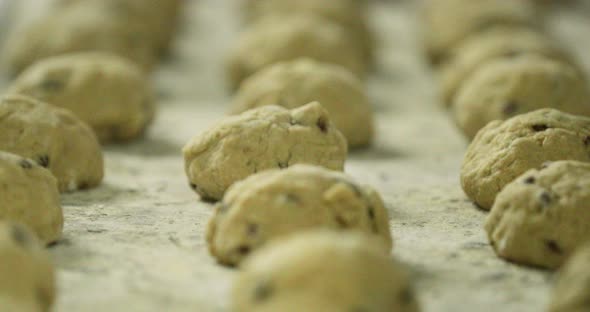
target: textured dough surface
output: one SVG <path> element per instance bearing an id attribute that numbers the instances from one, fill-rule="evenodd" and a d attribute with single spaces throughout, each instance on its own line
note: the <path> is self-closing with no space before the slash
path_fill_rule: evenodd
<path id="1" fill-rule="evenodd" d="M 241 113 L 247 110 L 266 105 L 278 105 L 290 109 L 296 108 L 314 101 L 320 102 L 328 112 L 333 123 L 342 133 L 346 137 L 349 147 L 360 147 L 370 144 L 373 134 L 373 115 L 371 106 L 363 83 L 348 71 L 340 66 L 319 62 L 309 59 L 299 59 L 294 61 L 278 63 L 261 70 L 244 81 L 233 100 L 232 113 Z"/>
<path id="2" fill-rule="evenodd" d="M 63 222 L 63 216 L 56 179 L 50 172 L 30 160 L 13 154 L 0 151 L 0 220 L 7 220 L 22 223 L 32 229 L 40 240 L 48 244 L 56 241 L 62 236 Z"/>
<path id="3" fill-rule="evenodd" d="M 584 247 L 580 247 L 570 259 L 566 263 L 559 273 L 555 287 L 553 291 L 549 312 L 587 312 L 590 308 L 590 271 L 588 266 L 590 262 L 590 244 L 587 243 Z"/>
<path id="4" fill-rule="evenodd" d="M 349 229 L 357 230 L 380 237 L 389 251 L 393 241 L 389 229 L 388 214 L 378 193 L 372 188 L 358 185 L 354 180 L 342 173 L 310 165 L 296 165 L 287 169 L 268 170 L 250 177 L 232 186 L 218 205 L 214 217 L 208 222 L 207 237 L 210 252 L 222 263 L 232 265 L 238 264 L 251 253 L 271 240 L 314 228 Z"/>
<path id="5" fill-rule="evenodd" d="M 103 180 L 104 168 L 102 152 L 96 137 L 90 128 L 70 112 L 21 95 L 11 95 L 0 99 L 0 149 L 9 152 L 31 159 L 40 165 L 50 170 L 57 179 L 60 192 L 96 187 Z"/>
<path id="6" fill-rule="evenodd" d="M 458 91 L 464 83 L 470 79 L 473 73 L 485 64 L 499 58 L 511 58 L 529 54 L 536 54 L 573 64 L 575 63 L 567 53 L 563 51 L 561 47 L 556 44 L 554 39 L 543 33 L 525 27 L 499 26 L 484 32 L 471 36 L 455 48 L 449 61 L 442 69 L 440 78 L 441 88 L 441 98 L 444 105 L 450 108 Z"/>
<path id="7" fill-rule="evenodd" d="M 55 11 L 12 33 L 6 44 L 6 57 L 5 61 L 13 73 L 19 73 L 34 63 L 49 57 L 72 52 L 84 52 L 97 51 L 114 53 L 130 60 L 146 70 L 151 70 L 156 60 L 156 48 L 153 36 L 146 27 L 144 23 L 138 23 L 131 19 L 110 18 L 108 13 L 80 2 Z"/>
<path id="8" fill-rule="evenodd" d="M 298 163 L 314 164 L 334 170 L 342 170 L 347 154 L 346 140 L 331 122 L 325 109 L 319 103 L 315 102 L 290 111 L 279 106 L 266 106 L 251 110 L 239 115 L 226 118 L 205 132 L 195 137 L 184 147 L 185 169 L 192 187 L 204 200 L 219 200 L 230 185 L 262 170 L 277 168 L 285 168 Z"/>
<path id="9" fill-rule="evenodd" d="M 530 169 L 539 168 L 546 162 L 550 161 L 567 160 L 590 161 L 590 118 L 571 115 L 552 109 L 543 109 L 517 116 L 505 121 L 494 121 L 490 123 L 479 132 L 467 150 L 461 170 L 461 182 L 464 192 L 480 207 L 487 210 L 491 208 L 498 193 L 509 183 Z"/>
<path id="10" fill-rule="evenodd" d="M 241 34 L 229 58 L 227 67 L 229 82 L 233 88 L 237 88 L 243 80 L 266 66 L 276 63 L 306 57 L 319 61 L 343 66 L 359 77 L 364 77 L 367 69 L 360 50 L 353 41 L 345 28 L 327 19 L 311 15 L 295 14 L 287 16 L 268 16 L 257 21 Z"/>
<path id="11" fill-rule="evenodd" d="M 499 25 L 523 25 L 536 26 L 538 18 L 534 3 L 527 0 L 501 1 L 493 0 L 480 0 L 476 1 L 470 0 L 429 0 L 425 2 L 422 14 L 424 44 L 430 60 L 435 64 L 440 64 L 447 60 L 454 48 L 463 40 L 471 35 Z"/>
<path id="12" fill-rule="evenodd" d="M 53 266 L 49 255 L 30 231 L 22 224 L 0 221 L 0 274 L 2 278 L 0 282 L 0 307 L 6 312 L 49 312 L 55 300 L 55 275 Z"/>
<path id="13" fill-rule="evenodd" d="M 233 312 L 259 312 L 282 311 L 286 312 L 307 311 L 338 312 L 344 311 L 409 312 L 420 311 L 407 275 L 401 265 L 392 260 L 378 243 L 359 233 L 345 233 L 325 231 L 312 231 L 307 233 L 296 235 L 269 245 L 248 259 L 234 281 L 233 290 Z"/>
<path id="14" fill-rule="evenodd" d="M 524 55 L 520 57 L 505 59 L 500 59 L 490 62 L 478 69 L 462 87 L 453 106 L 453 116 L 458 126 L 469 139 L 474 138 L 478 131 L 490 122 L 496 120 L 502 120 L 521 114 L 543 108 L 552 108 L 575 115 L 590 116 L 590 91 L 588 87 L 588 81 L 580 74 L 579 70 L 566 63 L 532 55 Z"/>
<path id="15" fill-rule="evenodd" d="M 134 64 L 121 57 L 112 54 L 96 52 L 82 52 L 53 57 L 40 61 L 26 70 L 17 78 L 9 89 L 10 93 L 27 95 L 52 105 L 64 108 L 69 110 L 92 127 L 101 142 L 126 141 L 140 136 L 153 118 L 155 109 L 152 91 L 148 81 L 140 69 Z"/>
<path id="16" fill-rule="evenodd" d="M 590 201 L 590 163 L 586 163 L 574 161 L 558 161 L 553 163 L 549 163 L 540 169 L 533 169 L 527 172 L 505 187 L 498 195 L 495 203 L 486 221 L 485 228 L 497 254 L 501 257 L 518 263 L 549 268 L 558 268 L 584 241 L 590 241 L 590 211 L 587 206 Z"/>

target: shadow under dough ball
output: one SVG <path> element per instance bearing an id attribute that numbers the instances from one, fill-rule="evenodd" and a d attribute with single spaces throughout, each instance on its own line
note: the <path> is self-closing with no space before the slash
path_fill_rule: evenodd
<path id="1" fill-rule="evenodd" d="M 41 166 L 47 168 L 57 178 L 60 191 L 64 192 L 90 188 L 98 186 L 102 181 L 104 173 L 104 164 L 101 148 L 94 133 L 88 126 L 69 111 L 46 104 L 25 96 L 15 95 L 10 95 L 0 99 L 0 150 L 10 152 L 31 159 Z"/>
<path id="2" fill-rule="evenodd" d="M 269 105 L 278 105 L 290 109 L 302 106 L 314 101 L 319 101 L 328 112 L 334 124 L 346 138 L 350 148 L 363 147 L 369 145 L 373 137 L 374 128 L 373 123 L 373 113 L 364 84 L 347 70 L 341 66 L 318 62 L 310 59 L 298 59 L 294 61 L 278 63 L 267 67 L 248 78 L 240 87 L 234 98 L 232 105 L 232 113 L 240 113 L 253 108 Z"/>
<path id="3" fill-rule="evenodd" d="M 93 52 L 83 52 L 62 55 L 45 59 L 35 64 L 23 72 L 12 84 L 9 88 L 9 92 L 29 96 L 55 106 L 67 109 L 72 112 L 83 121 L 90 125 L 102 143 L 128 141 L 141 136 L 154 117 L 155 111 L 154 96 L 149 81 L 139 68 L 134 64 L 121 57 L 109 53 Z"/>
<path id="4" fill-rule="evenodd" d="M 514 117 L 505 121 L 494 121 L 490 123 L 479 132 L 468 148 L 461 169 L 461 184 L 467 196 L 481 208 L 487 210 L 491 209 L 497 195 L 505 186 L 530 169 L 540 168 L 545 162 L 563 160 L 575 160 L 585 162 L 590 162 L 590 118 L 568 114 L 552 109 L 543 109 Z"/>

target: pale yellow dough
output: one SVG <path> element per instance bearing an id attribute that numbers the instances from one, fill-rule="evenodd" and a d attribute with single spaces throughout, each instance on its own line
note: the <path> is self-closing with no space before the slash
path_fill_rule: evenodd
<path id="1" fill-rule="evenodd" d="M 548 312 L 588 312 L 590 308 L 590 271 L 588 266 L 590 262 L 590 240 L 585 246 L 578 248 L 559 273 L 552 296 Z"/>

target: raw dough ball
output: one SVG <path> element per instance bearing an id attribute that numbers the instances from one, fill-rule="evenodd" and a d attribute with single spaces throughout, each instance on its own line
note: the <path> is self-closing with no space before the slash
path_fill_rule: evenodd
<path id="1" fill-rule="evenodd" d="M 576 65 L 574 61 L 559 46 L 555 44 L 555 40 L 542 33 L 524 27 L 506 27 L 495 27 L 483 33 L 475 34 L 467 39 L 455 49 L 449 62 L 441 71 L 441 97 L 444 105 L 450 107 L 460 87 L 468 80 L 474 72 L 485 64 L 499 58 L 512 58 L 528 54 L 537 54 Z"/>
<path id="2" fill-rule="evenodd" d="M 387 212 L 378 193 L 370 187 L 360 186 L 349 177 L 339 172 L 308 165 L 296 165 L 287 169 L 268 170 L 250 177 L 233 185 L 224 196 L 208 226 L 207 239 L 211 253 L 222 263 L 230 265 L 239 264 L 246 256 L 271 240 L 314 228 L 353 229 L 381 237 L 385 243 L 384 247 L 389 251 L 392 244 Z"/>
<path id="3" fill-rule="evenodd" d="M 315 102 L 290 111 L 279 106 L 267 106 L 251 110 L 238 116 L 228 117 L 207 131 L 195 137 L 184 148 L 185 168 L 192 187 L 205 200 L 217 200 L 221 198 L 228 187 L 234 183 L 262 170 L 277 168 L 285 168 L 298 163 L 314 164 L 335 170 L 342 170 L 347 154 L 347 145 L 344 137 L 332 124 L 327 113 L 319 103 Z"/>
<path id="4" fill-rule="evenodd" d="M 590 161 L 590 118 L 571 115 L 552 109 L 542 109 L 533 112 L 517 116 L 505 121 L 494 121 L 490 123 L 479 132 L 469 147 L 466 154 L 461 171 L 461 183 L 464 190 L 469 197 L 483 209 L 490 209 L 494 202 L 496 196 L 504 187 L 529 169 L 538 168 L 547 161 L 567 160 Z"/>
<path id="5" fill-rule="evenodd" d="M 422 18 L 424 22 L 423 36 L 427 54 L 433 64 L 440 64 L 447 60 L 452 50 L 463 40 L 471 35 L 499 25 L 521 25 L 534 26 L 539 18 L 534 3 L 526 0 L 512 0 L 508 1 L 488 0 L 428 0 L 425 5 Z"/>
<path id="6" fill-rule="evenodd" d="M 234 282 L 232 311 L 241 312 L 268 312 L 275 311 L 288 312 L 311 311 L 334 312 L 350 311 L 399 312 L 414 312 L 420 310 L 407 274 L 400 264 L 391 259 L 378 242 L 358 233 L 347 233 L 324 231 L 312 231 L 307 233 L 292 236 L 271 244 L 248 259 Z"/>
<path id="7" fill-rule="evenodd" d="M 23 225 L 5 222 L 0 222 L 0 275 L 3 279 L 0 283 L 0 308 L 6 312 L 49 312 L 55 300 L 55 273 L 49 255 L 30 231 Z"/>
<path id="8" fill-rule="evenodd" d="M 287 16 L 268 16 L 255 23 L 242 33 L 234 50 L 228 62 L 228 75 L 233 88 L 237 88 L 242 81 L 264 67 L 278 62 L 292 60 L 303 57 L 308 57 L 318 61 L 340 65 L 346 68 L 359 77 L 364 77 L 367 70 L 361 52 L 351 40 L 345 28 L 326 19 L 310 15 L 295 14 Z"/>
<path id="9" fill-rule="evenodd" d="M 453 113 L 456 123 L 468 138 L 472 139 L 480 129 L 493 120 L 502 120 L 520 114 L 543 108 L 554 108 L 564 112 L 579 115 L 590 116 L 590 92 L 587 80 L 581 75 L 577 69 L 565 63 L 532 55 L 527 55 L 511 59 L 499 59 L 488 63 L 476 71 L 460 90 L 453 106 Z"/>
<path id="10" fill-rule="evenodd" d="M 53 105 L 68 109 L 92 127 L 101 142 L 126 141 L 140 136 L 153 118 L 155 109 L 152 92 L 149 82 L 138 67 L 134 64 L 118 56 L 99 52 L 86 52 L 65 55 L 49 58 L 36 63 L 21 74 L 12 85 L 9 92 L 30 96 Z"/>
<path id="11" fill-rule="evenodd" d="M 558 277 L 553 294 L 549 310 L 551 312 L 587 312 L 589 307 L 590 287 L 590 271 L 587 266 L 590 262 L 590 243 L 584 246 L 586 247 L 579 248 L 576 252 L 561 270 Z"/>
<path id="12" fill-rule="evenodd" d="M 249 21 L 255 21 L 267 16 L 274 15 L 308 14 L 316 15 L 330 20 L 347 28 L 351 36 L 351 40 L 355 41 L 357 46 L 361 46 L 363 50 L 368 63 L 372 62 L 374 57 L 375 41 L 372 31 L 368 25 L 367 10 L 367 5 L 364 1 L 354 0 L 321 1 L 315 0 L 247 0 L 244 11 Z"/>
<path id="13" fill-rule="evenodd" d="M 14 95 L 5 97 L 0 99 L 0 149 L 32 159 L 40 165 L 50 170 L 57 179 L 60 191 L 69 191 L 94 187 L 100 184 L 103 178 L 103 158 L 100 146 L 92 130 L 83 122 L 68 111 L 50 106 L 27 97 Z"/>
<path id="14" fill-rule="evenodd" d="M 0 220 L 8 220 L 22 223 L 30 227 L 43 243 L 51 243 L 56 241 L 61 237 L 63 226 L 63 215 L 56 180 L 49 171 L 36 164 L 32 161 L 13 154 L 0 151 Z"/>
<path id="15" fill-rule="evenodd" d="M 574 161 L 559 161 L 547 165 L 543 168 L 538 170 L 534 169 L 530 170 L 508 185 L 498 195 L 494 205 L 486 221 L 485 228 L 497 254 L 501 257 L 519 263 L 549 268 L 558 268 L 582 242 L 590 241 L 590 211 L 587 206 L 590 201 L 590 164 Z"/>
<path id="16" fill-rule="evenodd" d="M 235 97 L 232 110 L 233 113 L 240 113 L 252 108 L 274 104 L 291 109 L 304 105 L 313 101 L 319 101 L 326 109 L 335 125 L 347 139 L 349 147 L 357 147 L 369 145 L 373 136 L 373 113 L 363 83 L 348 71 L 340 66 L 317 62 L 310 59 L 299 59 L 294 61 L 275 64 L 263 69 L 244 81 Z"/>
<path id="17" fill-rule="evenodd" d="M 156 60 L 156 45 L 151 34 L 145 24 L 129 19 L 106 18 L 109 14 L 80 2 L 49 14 L 19 31 L 14 32 L 6 45 L 8 49 L 6 62 L 14 73 L 19 73 L 32 64 L 38 61 L 49 57 L 72 52 L 96 51 L 109 52 L 122 56 L 139 65 L 146 70 L 151 69 Z"/>

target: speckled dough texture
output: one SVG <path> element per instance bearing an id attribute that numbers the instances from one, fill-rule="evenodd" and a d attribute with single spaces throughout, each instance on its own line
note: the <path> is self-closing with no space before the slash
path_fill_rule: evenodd
<path id="1" fill-rule="evenodd" d="M 345 27 L 350 34 L 350 40 L 354 41 L 356 45 L 362 47 L 368 63 L 373 61 L 376 42 L 367 19 L 367 5 L 366 1 L 350 0 L 326 1 L 307 0 L 244 0 L 243 11 L 248 21 L 255 21 L 265 16 L 274 15 L 307 14 L 317 15 L 335 22 Z"/>
<path id="2" fill-rule="evenodd" d="M 143 24 L 130 19 L 110 18 L 107 12 L 85 4 L 85 2 L 80 2 L 52 12 L 18 30 L 14 31 L 7 42 L 4 61 L 13 73 L 19 73 L 34 63 L 49 57 L 71 52 L 82 52 L 95 51 L 110 52 L 124 57 L 137 64 L 146 70 L 150 70 L 156 61 L 155 45 L 152 34 Z"/>
<path id="3" fill-rule="evenodd" d="M 63 222 L 63 215 L 56 181 L 49 171 L 41 167 L 30 160 L 13 154 L 0 151 L 0 220 L 7 220 L 22 223 L 32 229 L 40 240 L 47 244 L 57 241 L 62 236 Z"/>
<path id="4" fill-rule="evenodd" d="M 542 109 L 533 112 L 517 116 L 505 121 L 493 121 L 480 131 L 468 148 L 461 170 L 461 184 L 465 192 L 480 208 L 488 210 L 492 207 L 496 196 L 506 185 L 530 169 L 539 168 L 546 162 L 550 161 L 567 160 L 590 161 L 590 118 L 576 116 L 551 109 Z"/>
<path id="5" fill-rule="evenodd" d="M 55 275 L 53 266 L 49 255 L 30 231 L 24 225 L 0 221 L 0 274 L 2 278 L 0 282 L 0 308 L 6 312 L 49 312 L 55 300 Z"/>
<path id="6" fill-rule="evenodd" d="M 474 138 L 478 131 L 492 121 L 506 119 L 510 117 L 543 108 L 552 108 L 575 115 L 590 116 L 590 93 L 588 81 L 580 74 L 579 70 L 565 63 L 532 55 L 524 55 L 519 57 L 507 59 L 500 59 L 490 62 L 478 69 L 462 87 L 453 106 L 453 116 L 458 126 L 469 139 Z"/>
<path id="7" fill-rule="evenodd" d="M 296 165 L 286 169 L 268 170 L 250 177 L 233 185 L 218 205 L 215 213 L 208 225 L 207 238 L 210 252 L 222 263 L 230 265 L 237 265 L 247 256 L 271 240 L 314 228 L 354 229 L 382 238 L 387 251 L 391 249 L 392 241 L 389 229 L 388 214 L 378 193 L 372 188 L 358 185 L 354 180 L 342 173 L 310 165 Z"/>
<path id="8" fill-rule="evenodd" d="M 50 170 L 57 179 L 60 191 L 70 191 L 95 187 L 101 183 L 104 173 L 102 152 L 96 137 L 90 128 L 70 112 L 21 95 L 11 95 L 0 98 L 0 150 L 11 152 L 33 160 L 40 165 Z"/>
<path id="9" fill-rule="evenodd" d="M 142 134 L 147 126 L 153 119 L 155 109 L 153 95 L 149 82 L 140 69 L 133 63 L 113 54 L 94 52 L 85 52 L 63 55 L 45 59 L 35 64 L 23 72 L 13 83 L 9 89 L 10 93 L 22 94 L 33 97 L 47 103 L 70 110 L 77 116 L 91 126 L 101 142 L 126 141 L 136 138 Z"/>
<path id="10" fill-rule="evenodd" d="M 539 16 L 532 1 L 524 0 L 505 1 L 489 0 L 480 0 L 476 1 L 470 0 L 426 0 L 423 5 L 421 16 L 423 24 L 423 41 L 428 56 L 434 64 L 442 64 L 450 55 L 452 50 L 463 40 L 473 34 L 498 25 L 524 25 L 535 26 L 538 22 Z"/>
<path id="11" fill-rule="evenodd" d="M 229 82 L 233 88 L 237 88 L 243 80 L 266 66 L 283 61 L 288 61 L 303 57 L 307 57 L 323 62 L 331 63 L 343 66 L 359 77 L 364 77 L 367 70 L 361 51 L 350 38 L 346 28 L 327 19 L 311 15 L 299 14 L 294 14 L 287 16 L 267 16 L 253 24 L 240 34 L 228 60 L 227 69 Z"/>
<path id="12" fill-rule="evenodd" d="M 590 163 L 571 161 L 560 161 L 547 164 L 542 168 L 530 170 L 504 188 L 498 195 L 495 203 L 486 221 L 485 228 L 497 254 L 501 257 L 519 263 L 553 269 L 559 267 L 584 241 L 590 241 L 590 210 L 586 209 L 590 198 Z"/>
<path id="13" fill-rule="evenodd" d="M 237 116 L 228 117 L 215 125 L 205 132 L 196 136 L 183 149 L 186 173 L 193 188 L 204 200 L 217 200 L 221 198 L 228 187 L 234 183 L 262 170 L 277 168 L 285 168 L 298 163 L 314 164 L 334 170 L 342 170 L 347 154 L 346 140 L 331 122 L 325 109 L 319 103 L 315 102 L 290 111 L 279 106 L 267 106 L 251 110 Z"/>
<path id="14" fill-rule="evenodd" d="M 328 112 L 335 126 L 342 132 L 351 148 L 367 146 L 371 142 L 373 135 L 373 112 L 363 83 L 343 67 L 326 63 L 322 63 L 309 59 L 299 59 L 294 61 L 278 63 L 265 68 L 244 81 L 233 100 L 232 107 L 232 113 L 240 113 L 253 108 L 268 105 L 278 105 L 290 109 L 296 108 L 314 101 L 319 101 Z"/>
<path id="15" fill-rule="evenodd" d="M 269 245 L 248 259 L 234 282 L 233 291 L 233 312 L 261 312 L 282 311 L 286 312 L 307 311 L 338 312 L 347 311 L 384 311 L 415 312 L 420 311 L 407 275 L 402 267 L 388 256 L 376 242 L 359 233 L 345 233 L 325 231 L 312 231 L 307 233 L 296 235 Z"/>
<path id="16" fill-rule="evenodd" d="M 590 308 L 590 271 L 588 265 L 590 262 L 590 241 L 585 246 L 578 248 L 573 256 L 567 262 L 564 267 L 560 270 L 555 287 L 553 291 L 549 312 L 587 312 Z"/>
<path id="17" fill-rule="evenodd" d="M 454 49 L 448 63 L 441 69 L 440 80 L 441 85 L 440 90 L 442 103 L 447 107 L 451 106 L 456 95 L 461 86 L 469 80 L 474 72 L 487 63 L 500 58 L 511 58 L 518 57 L 524 54 L 536 54 L 573 64 L 575 63 L 567 53 L 557 44 L 555 39 L 543 33 L 526 27 L 498 26 L 482 33 L 473 34 Z"/>

